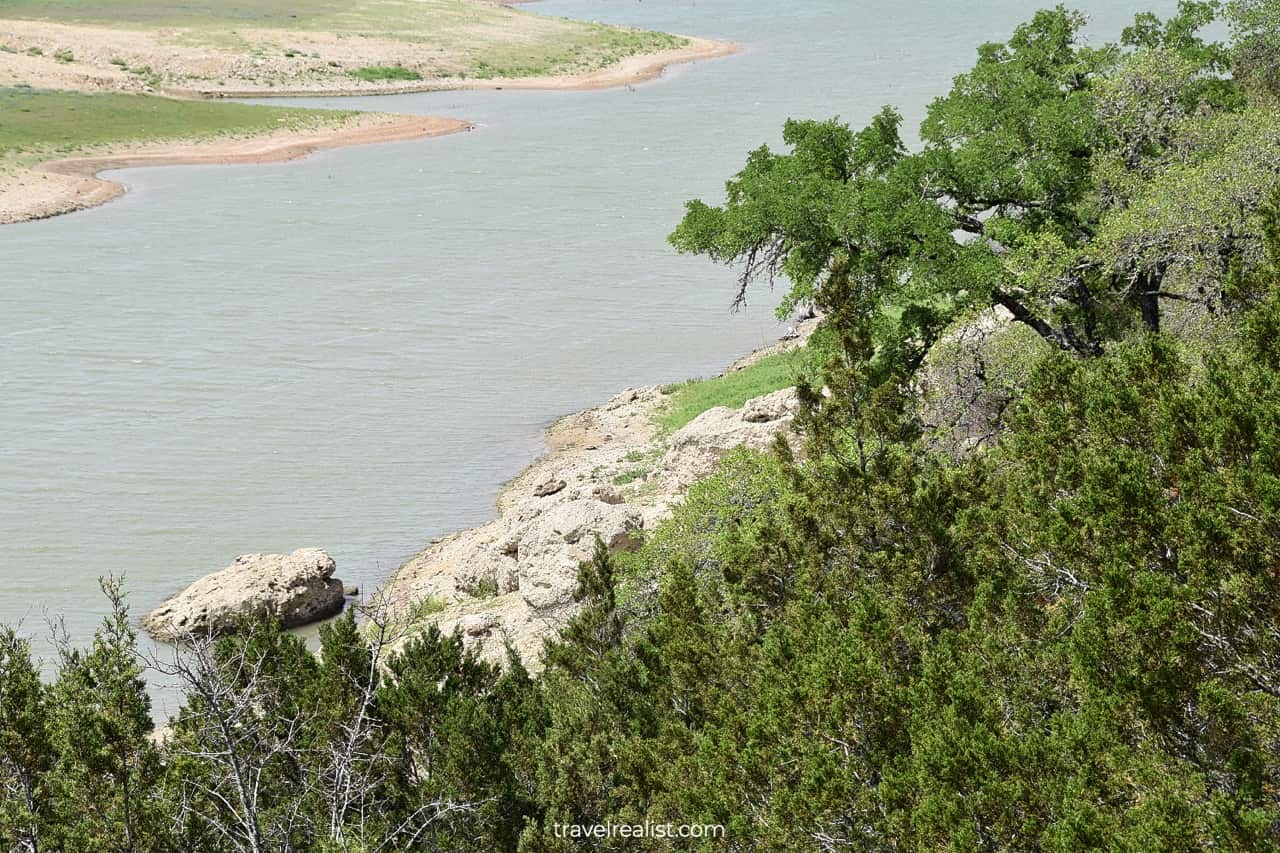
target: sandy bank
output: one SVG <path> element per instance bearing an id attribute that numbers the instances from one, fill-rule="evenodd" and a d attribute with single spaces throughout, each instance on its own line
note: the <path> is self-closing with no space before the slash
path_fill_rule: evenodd
<path id="1" fill-rule="evenodd" d="M 463 80 L 455 78 L 428 79 L 401 83 L 369 83 L 353 86 L 350 81 L 325 82 L 294 89 L 275 87 L 264 89 L 251 88 L 237 91 L 218 89 L 173 90 L 175 94 L 195 95 L 206 98 L 227 97 L 298 97 L 314 95 L 335 96 L 363 96 L 375 94 L 404 94 L 439 91 L 482 90 L 504 90 L 585 91 L 615 88 L 636 84 L 661 77 L 668 67 L 733 55 L 742 49 L 736 44 L 685 36 L 689 43 L 684 47 L 626 58 L 604 68 L 582 74 L 523 77 L 518 78 L 502 77 Z"/>
<path id="2" fill-rule="evenodd" d="M 505 88 L 587 90 L 610 88 L 642 82 L 660 77 L 668 67 L 732 55 L 741 50 L 737 44 L 684 36 L 689 42 L 687 46 L 658 53 L 626 58 L 608 67 L 586 74 L 556 77 L 526 78 L 492 81 L 476 81 L 476 88 Z"/>
<path id="3" fill-rule="evenodd" d="M 148 92 L 202 98 L 366 95 L 466 89 L 596 89 L 628 85 L 657 77 L 669 66 L 729 55 L 739 50 L 734 44 L 683 35 L 683 46 L 623 58 L 595 70 L 567 74 L 519 77 L 480 77 L 461 60 L 466 53 L 455 45 L 442 53 L 392 37 L 364 34 L 258 29 L 239 31 L 232 40 L 216 40 L 203 30 L 139 29 L 4 19 L 0 11 L 0 86 L 24 85 L 58 90 Z M 413 80 L 358 80 L 350 74 L 356 69 L 396 65 L 422 76 Z M 526 15 L 518 20 L 527 27 L 564 23 Z M 456 54 L 447 71 L 431 63 Z M 485 33 L 475 33 L 469 41 L 483 44 Z"/>
<path id="4" fill-rule="evenodd" d="M 336 127 L 298 131 L 282 131 L 248 138 L 149 144 L 107 150 L 93 155 L 46 161 L 33 167 L 0 174 L 0 225 L 46 218 L 103 204 L 126 191 L 122 184 L 97 177 L 101 171 L 141 166 L 269 163 L 297 159 L 317 151 L 348 146 L 411 140 L 453 133 L 472 128 L 467 122 L 437 117 L 365 114 Z"/>

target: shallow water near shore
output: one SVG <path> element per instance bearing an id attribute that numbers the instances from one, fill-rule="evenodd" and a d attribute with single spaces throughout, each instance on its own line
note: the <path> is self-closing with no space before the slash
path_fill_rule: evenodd
<path id="1" fill-rule="evenodd" d="M 887 102 L 903 110 L 911 134 L 930 99 L 971 63 L 977 43 L 1008 32 L 1036 6 L 1010 0 L 980 3 L 730 0 L 554 0 L 536 10 L 738 41 L 745 49 L 737 57 L 670 69 L 660 80 L 629 89 L 594 92 L 469 92 L 286 102 L 444 115 L 478 122 L 478 130 L 449 137 L 329 152 L 283 165 L 134 169 L 117 175 L 132 192 L 102 209 L 0 229 L 0 544 L 5 548 L 0 623 L 20 622 L 48 658 L 44 613 L 64 616 L 71 639 L 86 643 L 104 610 L 96 577 L 125 573 L 136 614 L 240 553 L 320 546 L 334 554 L 342 578 L 370 589 L 435 536 L 490 519 L 497 490 L 542 450 L 541 429 L 558 415 L 597 403 L 624 387 L 715 372 L 738 355 L 779 336 L 769 293 L 757 292 L 748 311 L 729 314 L 734 274 L 699 259 L 676 257 L 664 242 L 689 197 L 718 198 L 725 180 L 762 141 L 777 142 L 785 118 L 838 116 L 860 125 Z M 1091 0 L 1072 4 L 1093 14 L 1093 31 L 1113 37 L 1134 10 Z M 173 693 L 157 686 L 158 713 L 173 712 Z M 1176 5 L 1170 0 L 1143 6 L 1166 15 Z"/>

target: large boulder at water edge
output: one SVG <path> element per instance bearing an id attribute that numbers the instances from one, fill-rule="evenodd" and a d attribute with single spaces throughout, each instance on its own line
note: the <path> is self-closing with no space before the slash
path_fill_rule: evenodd
<path id="1" fill-rule="evenodd" d="M 155 638 L 166 640 L 179 640 L 185 637 L 223 634 L 231 631 L 247 618 L 266 618 L 286 627 L 296 627 L 326 618 L 341 611 L 344 601 L 344 584 L 333 577 L 335 562 L 325 551 L 317 549 L 302 549 L 289 554 L 251 554 L 238 557 L 229 567 L 203 577 L 166 601 L 142 619 L 142 627 Z"/>

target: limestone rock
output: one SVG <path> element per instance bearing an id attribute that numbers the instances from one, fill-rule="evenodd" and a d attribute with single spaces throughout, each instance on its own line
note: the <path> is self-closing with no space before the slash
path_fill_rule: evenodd
<path id="1" fill-rule="evenodd" d="M 501 624 L 497 615 L 486 613 L 467 614 L 458 620 L 457 625 L 463 635 L 474 638 L 485 637 Z"/>
<path id="2" fill-rule="evenodd" d="M 719 407 L 704 412 L 672 436 L 670 450 L 661 463 L 663 478 L 671 484 L 673 491 L 681 491 L 691 484 L 714 473 L 721 459 L 728 451 L 741 446 L 762 451 L 770 447 L 776 434 L 786 428 L 794 417 L 797 401 L 795 389 L 784 389 L 748 402 L 741 410 Z"/>
<path id="3" fill-rule="evenodd" d="M 154 637 L 165 640 L 175 640 L 194 635 L 219 635 L 233 630 L 247 617 L 261 617 L 276 621 L 284 627 L 295 627 L 324 619 L 341 611 L 344 603 L 344 584 L 333 576 L 336 564 L 327 553 L 318 549 L 302 549 L 289 554 L 251 554 L 238 557 L 229 567 L 205 576 L 166 601 L 143 618 L 142 627 Z"/>
<path id="4" fill-rule="evenodd" d="M 508 661 L 507 652 L 508 645 L 528 666 L 538 670 L 544 641 L 555 634 L 564 626 L 575 611 L 572 606 L 538 611 L 533 609 L 517 592 L 496 598 L 480 601 L 460 602 L 432 618 L 439 630 L 447 636 L 458 630 L 466 648 L 477 651 L 484 660 L 504 666 Z M 402 652 L 412 637 L 406 637 L 394 643 L 390 653 Z"/>
<path id="5" fill-rule="evenodd" d="M 613 505 L 618 505 L 625 502 L 625 497 L 619 489 L 611 485 L 601 484 L 594 487 L 591 492 L 591 496 L 595 499 L 606 504 Z"/>
<path id="6" fill-rule="evenodd" d="M 404 565 L 383 592 L 394 612 L 412 613 L 416 603 L 430 598 L 444 606 L 430 614 L 429 621 L 446 634 L 458 629 L 467 645 L 492 662 L 505 663 L 509 647 L 535 672 L 540 666 L 543 641 L 556 635 L 581 607 L 573 601 L 580 564 L 591 558 L 597 534 L 613 552 L 635 549 L 641 544 L 640 534 L 668 517 L 692 483 L 715 472 L 725 454 L 738 446 L 767 451 L 777 434 L 788 430 L 798 405 L 793 388 L 748 401 L 742 408 L 709 410 L 670 437 L 660 434 L 657 417 L 670 397 L 657 385 L 628 389 L 602 405 L 561 418 L 547 432 L 548 454 L 511 482 L 498 499 L 498 517 L 493 522 L 440 539 Z M 771 351 L 797 347 L 816 323 L 811 321 L 800 328 L 801 340 L 780 344 Z"/>
<path id="7" fill-rule="evenodd" d="M 789 389 L 784 390 L 750 400 L 742 408 L 742 420 L 752 424 L 769 423 L 786 419 L 794 415 L 796 407 L 796 396 L 793 390 Z"/>
<path id="8" fill-rule="evenodd" d="M 490 594 L 511 592 L 517 588 L 517 570 L 516 561 L 512 556 L 487 548 L 480 548 L 459 560 L 454 572 L 455 587 L 457 591 L 469 596 L 479 596 L 487 589 Z"/>
<path id="9" fill-rule="evenodd" d="M 635 534 L 644 524 L 643 515 L 633 508 L 584 499 L 561 504 L 536 519 L 525 532 L 520 541 L 517 562 L 519 592 L 532 608 L 558 607 L 570 601 L 577 582 L 578 569 L 581 563 L 591 558 L 597 534 L 613 554 L 636 546 Z"/>
<path id="10" fill-rule="evenodd" d="M 554 495 L 564 490 L 567 485 L 566 481 L 562 479 L 550 478 L 538 484 L 535 488 L 533 493 L 535 497 L 541 498 Z"/>

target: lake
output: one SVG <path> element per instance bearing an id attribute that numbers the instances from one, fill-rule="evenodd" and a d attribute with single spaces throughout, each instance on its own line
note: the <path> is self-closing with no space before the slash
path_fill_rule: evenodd
<path id="1" fill-rule="evenodd" d="M 733 272 L 674 254 L 664 242 L 689 197 L 717 197 L 750 148 L 778 141 L 785 118 L 838 116 L 860 125 L 887 102 L 903 110 L 912 133 L 930 99 L 971 63 L 978 42 L 1004 36 L 1036 7 L 1022 2 L 893 2 L 741 0 L 558 0 L 537 5 L 539 11 L 733 40 L 745 47 L 737 57 L 671 69 L 652 84 L 601 92 L 462 92 L 294 103 L 458 116 L 478 123 L 476 131 L 444 138 L 329 152 L 289 165 L 141 168 L 118 175 L 132 192 L 106 207 L 51 220 L 0 228 L 0 532 L 4 561 L 0 622 L 21 624 L 47 658 L 45 615 L 62 616 L 72 640 L 86 642 L 104 611 L 96 577 L 124 573 L 136 615 L 240 553 L 314 546 L 329 549 L 346 581 L 374 587 L 434 536 L 489 520 L 498 488 L 541 451 L 541 428 L 560 414 L 595 404 L 627 386 L 708 374 L 781 333 L 768 292 L 755 293 L 748 311 L 732 315 Z M 1133 12 L 1089 0 L 1094 32 L 1113 38 Z M 173 712 L 172 692 L 157 687 L 158 714 Z M 1168 14 L 1173 0 L 1148 6 Z"/>

